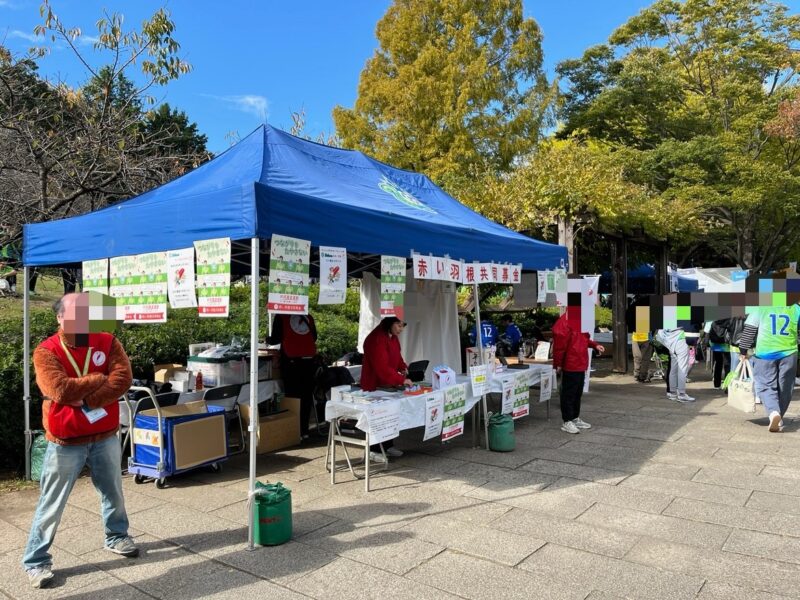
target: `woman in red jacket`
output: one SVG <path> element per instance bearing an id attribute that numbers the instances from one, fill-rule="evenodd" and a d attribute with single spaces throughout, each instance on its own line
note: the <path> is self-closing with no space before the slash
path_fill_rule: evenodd
<path id="1" fill-rule="evenodd" d="M 589 366 L 588 348 L 595 349 L 602 353 L 605 348 L 589 338 L 589 334 L 580 331 L 572 326 L 565 313 L 558 320 L 553 328 L 553 366 L 562 377 L 561 388 L 561 407 L 563 422 L 562 431 L 573 434 L 580 433 L 580 429 L 588 429 L 592 426 L 580 418 L 580 408 L 586 373 Z"/>
<path id="2" fill-rule="evenodd" d="M 407 324 L 395 316 L 384 318 L 379 324 L 366 338 L 363 344 L 363 358 L 360 383 L 363 391 L 373 391 L 380 387 L 394 387 L 413 384 L 407 375 L 407 366 L 401 355 L 401 348 L 398 337 Z M 392 440 L 382 443 L 386 454 L 391 457 L 398 457 L 403 455 L 402 451 L 393 447 Z M 380 451 L 380 444 L 371 446 L 371 459 L 380 462 L 384 461 L 383 455 Z"/>

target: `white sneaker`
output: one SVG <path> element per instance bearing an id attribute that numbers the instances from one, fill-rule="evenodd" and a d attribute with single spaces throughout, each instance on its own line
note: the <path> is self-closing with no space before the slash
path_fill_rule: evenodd
<path id="1" fill-rule="evenodd" d="M 677 400 L 677 394 L 671 392 L 667 392 L 666 395 L 667 399 L 670 400 Z"/>
<path id="2" fill-rule="evenodd" d="M 371 462 L 375 463 L 386 464 L 388 461 L 386 457 L 382 453 L 370 451 L 369 456 Z"/>
<path id="3" fill-rule="evenodd" d="M 41 567 L 35 567 L 27 570 L 28 579 L 31 586 L 36 589 L 44 588 L 50 586 L 54 577 L 54 575 L 51 570 L 50 566 L 45 566 Z"/>
<path id="4" fill-rule="evenodd" d="M 695 398 L 688 395 L 689 394 L 683 393 L 679 393 L 676 398 L 677 402 L 685 403 L 694 402 Z"/>
<path id="5" fill-rule="evenodd" d="M 777 411 L 772 411 L 769 416 L 769 432 L 779 432 L 781 427 L 781 421 L 782 421 L 780 413 Z"/>
<path id="6" fill-rule="evenodd" d="M 573 421 L 565 421 L 560 429 L 563 431 L 572 434 L 576 434 L 580 433 L 580 430 Z"/>
<path id="7" fill-rule="evenodd" d="M 577 428 L 580 429 L 590 429 L 592 426 L 588 423 L 584 421 L 580 418 L 578 417 L 572 421 Z"/>
<path id="8" fill-rule="evenodd" d="M 394 458 L 398 458 L 403 456 L 403 451 L 393 446 L 384 449 L 386 456 Z"/>

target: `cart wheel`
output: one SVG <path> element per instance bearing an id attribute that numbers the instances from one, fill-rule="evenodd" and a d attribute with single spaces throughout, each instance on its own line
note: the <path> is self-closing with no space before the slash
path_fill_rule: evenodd
<path id="1" fill-rule="evenodd" d="M 155 481 L 154 479 L 156 488 L 161 489 L 165 488 L 166 487 L 166 483 L 165 478 L 156 478 Z"/>
<path id="2" fill-rule="evenodd" d="M 222 468 L 222 465 L 218 463 L 212 463 L 210 466 L 211 470 L 216 473 L 221 472 Z"/>
<path id="3" fill-rule="evenodd" d="M 141 484 L 144 483 L 145 479 L 145 477 L 144 476 L 140 474 L 136 474 L 134 478 L 134 482 L 137 484 Z"/>

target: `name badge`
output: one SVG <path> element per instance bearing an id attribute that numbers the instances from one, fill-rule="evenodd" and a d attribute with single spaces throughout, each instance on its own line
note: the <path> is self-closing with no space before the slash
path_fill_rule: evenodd
<path id="1" fill-rule="evenodd" d="M 104 408 L 90 409 L 86 406 L 82 407 L 82 411 L 91 425 L 108 415 L 107 411 Z"/>

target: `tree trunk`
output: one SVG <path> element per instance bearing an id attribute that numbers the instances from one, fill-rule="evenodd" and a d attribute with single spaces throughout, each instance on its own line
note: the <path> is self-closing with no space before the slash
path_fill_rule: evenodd
<path id="1" fill-rule="evenodd" d="M 628 364 L 627 333 L 626 315 L 627 309 L 627 244 L 624 238 L 615 238 L 612 243 L 612 306 L 613 328 L 613 372 L 626 373 Z"/>
<path id="2" fill-rule="evenodd" d="M 558 235 L 558 244 L 566 246 L 568 253 L 568 274 L 577 274 L 577 269 L 575 248 L 574 231 L 575 223 L 570 217 L 557 217 Z"/>

